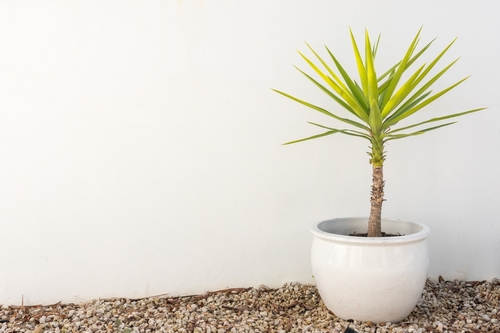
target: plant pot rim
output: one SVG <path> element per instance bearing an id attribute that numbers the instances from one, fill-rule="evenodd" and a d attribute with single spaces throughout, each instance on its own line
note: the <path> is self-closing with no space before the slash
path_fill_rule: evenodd
<path id="1" fill-rule="evenodd" d="M 363 232 L 367 229 L 368 217 L 345 217 L 343 218 L 336 218 L 313 223 L 310 229 L 312 234 L 326 241 L 356 244 L 363 245 L 397 244 L 418 242 L 426 238 L 430 233 L 429 227 L 420 223 L 394 219 L 382 218 L 382 231 L 392 233 L 401 233 L 401 236 L 379 237 L 370 237 L 348 236 L 355 232 Z M 360 225 L 364 227 L 360 231 L 359 227 Z"/>

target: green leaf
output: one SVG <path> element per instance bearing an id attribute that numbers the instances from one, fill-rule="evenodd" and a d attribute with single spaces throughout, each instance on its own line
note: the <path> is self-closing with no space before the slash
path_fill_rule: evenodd
<path id="1" fill-rule="evenodd" d="M 365 99 L 363 91 L 361 87 L 358 86 L 356 82 L 352 80 L 348 74 L 344 69 L 330 50 L 325 46 L 327 50 L 327 51 L 334 62 L 342 77 L 346 83 L 353 95 L 357 100 L 360 105 L 362 105 L 368 115 L 367 109 L 368 111 L 369 106 L 367 100 Z"/>
<path id="2" fill-rule="evenodd" d="M 409 60 L 405 67 L 406 67 L 405 70 L 409 68 L 425 51 L 429 48 L 434 41 L 435 39 L 430 42 L 424 47 L 415 55 Z M 379 77 L 379 82 L 381 81 L 387 76 L 393 75 L 394 74 L 396 69 L 401 63 L 401 61 L 399 61 L 392 67 Z M 383 86 L 388 86 L 391 78 L 389 77 L 389 79 L 385 82 Z"/>
<path id="3" fill-rule="evenodd" d="M 371 131 L 375 137 L 379 137 L 381 133 L 382 129 L 382 120 L 381 113 L 378 107 L 377 101 L 373 98 L 371 105 L 369 122 Z"/>
<path id="4" fill-rule="evenodd" d="M 370 137 L 367 135 L 360 132 L 355 131 L 346 129 L 338 129 L 332 128 L 318 124 L 310 122 L 309 121 L 310 124 L 323 128 L 328 129 L 328 131 L 320 134 L 315 135 L 301 139 L 288 142 L 287 142 L 282 145 L 288 145 L 306 141 L 315 139 L 327 136 L 338 133 L 344 134 L 346 135 L 360 137 L 366 139 L 370 142 Z"/>
<path id="5" fill-rule="evenodd" d="M 317 111 L 336 119 L 345 123 L 347 123 L 353 126 L 366 130 L 368 130 L 368 128 L 364 125 L 355 121 L 345 118 L 340 117 L 322 108 L 312 104 L 299 99 L 286 93 L 280 91 L 275 89 L 271 89 L 274 91 L 299 103 L 304 105 Z"/>
<path id="6" fill-rule="evenodd" d="M 428 128 L 411 133 L 405 134 L 398 134 L 394 135 L 390 134 L 386 136 L 387 138 L 385 141 L 400 139 L 412 136 L 419 135 L 423 134 L 429 131 L 435 130 L 436 129 L 454 124 L 455 122 L 451 122 L 449 123 L 443 124 L 433 127 Z"/>
<path id="7" fill-rule="evenodd" d="M 421 74 L 418 79 L 415 80 L 414 84 L 415 86 L 421 82 L 423 78 L 425 78 L 430 71 L 437 63 L 448 50 L 454 43 L 456 40 L 456 38 L 437 56 Z M 455 63 L 458 59 L 453 62 L 446 68 L 448 68 Z M 447 69 L 444 71 L 446 72 Z"/>
<path id="8" fill-rule="evenodd" d="M 359 75 L 361 82 L 362 88 L 366 99 L 369 100 L 368 97 L 368 84 L 366 72 L 362 59 L 360 55 L 358 47 L 351 29 L 350 28 L 350 32 L 352 45 L 354 52 L 357 66 Z"/>
<path id="9" fill-rule="evenodd" d="M 314 70 L 319 76 L 323 78 L 352 109 L 360 119 L 367 120 L 367 116 L 362 107 L 356 100 L 348 90 L 345 90 L 324 73 L 311 61 L 305 56 L 299 52 L 299 53 L 303 58 Z"/>
<path id="10" fill-rule="evenodd" d="M 388 87 L 383 101 L 381 107 L 382 110 L 384 110 L 386 105 L 392 97 L 392 95 L 396 88 L 402 75 L 406 69 L 406 66 L 411 57 L 412 54 L 418 42 L 419 37 L 421 30 L 420 29 L 412 42 L 409 47 L 404 57 L 401 61 L 396 71 L 390 80 L 390 83 Z"/>
<path id="11" fill-rule="evenodd" d="M 366 74 L 368 90 L 368 99 L 370 102 L 370 106 L 372 106 L 374 101 L 378 101 L 378 83 L 374 63 L 371 45 L 369 37 L 368 31 L 365 31 L 365 47 L 366 69 Z"/>
<path id="12" fill-rule="evenodd" d="M 381 36 L 381 35 L 380 33 L 377 39 L 377 41 L 373 47 L 372 54 L 373 54 L 373 58 L 377 57 L 376 56 L 376 52 L 377 53 L 380 40 Z"/>
<path id="13" fill-rule="evenodd" d="M 349 90 L 336 74 L 332 71 L 328 65 L 314 50 L 310 45 L 306 43 L 306 44 L 316 57 L 322 64 L 327 70 L 333 78 L 337 84 L 342 90 L 347 91 Z"/>
<path id="14" fill-rule="evenodd" d="M 336 95 L 331 91 L 322 85 L 317 81 L 306 73 L 296 67 L 296 69 L 304 75 L 324 92 L 328 95 L 343 107 L 351 113 L 356 116 L 358 116 L 357 115 L 347 103 Z"/>
<path id="15" fill-rule="evenodd" d="M 322 137 L 338 133 L 341 131 L 339 130 L 332 130 L 330 131 L 309 137 L 284 143 L 283 145 L 288 145 L 306 141 Z"/>
<path id="16" fill-rule="evenodd" d="M 391 118 L 403 113 L 408 110 L 414 107 L 423 100 L 429 95 L 430 95 L 432 91 L 429 91 L 408 104 L 406 104 L 406 103 L 390 116 L 384 120 L 384 128 L 387 128 L 391 120 Z M 391 126 L 395 125 L 395 123 L 391 123 Z"/>
<path id="17" fill-rule="evenodd" d="M 339 130 L 312 122 L 308 122 L 309 124 L 325 129 L 332 130 L 336 130 L 343 134 L 345 134 L 360 137 L 368 140 L 371 141 L 371 137 L 368 135 L 362 132 L 357 131 L 348 129 Z"/>
<path id="18" fill-rule="evenodd" d="M 395 118 L 404 113 L 405 111 L 409 109 L 408 107 L 410 104 L 415 105 L 414 100 L 420 99 L 420 95 L 422 94 L 433 84 L 454 64 L 459 60 L 457 59 L 451 63 L 442 70 L 431 79 L 427 82 L 412 96 L 402 105 L 400 109 L 399 109 L 390 116 L 389 119 Z M 428 93 L 424 95 L 427 96 Z"/>
<path id="19" fill-rule="evenodd" d="M 478 109 L 474 109 L 458 113 L 456 113 L 440 117 L 433 118 L 419 123 L 392 130 L 391 133 L 395 133 L 398 132 L 412 128 L 425 124 L 433 122 L 440 121 L 452 118 L 457 117 L 476 112 L 487 109 L 485 108 L 476 108 Z"/>
<path id="20" fill-rule="evenodd" d="M 425 65 L 423 65 L 409 78 L 386 104 L 382 111 L 382 118 L 386 118 L 397 106 L 403 100 L 407 97 L 414 87 L 414 83 L 420 73 Z"/>
<path id="21" fill-rule="evenodd" d="M 449 87 L 430 97 L 425 100 L 414 107 L 408 110 L 407 110 L 403 113 L 392 119 L 385 125 L 390 126 L 391 126 L 395 124 L 401 120 L 406 118 L 408 117 L 429 104 L 457 86 L 468 78 L 468 76 Z"/>

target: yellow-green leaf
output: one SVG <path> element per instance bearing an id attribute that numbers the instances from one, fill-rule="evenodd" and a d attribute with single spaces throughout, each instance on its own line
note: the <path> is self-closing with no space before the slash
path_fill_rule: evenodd
<path id="1" fill-rule="evenodd" d="M 382 120 L 381 113 L 379 109 L 377 101 L 374 99 L 371 104 L 370 111 L 369 122 L 371 131 L 375 137 L 377 137 L 381 134 L 382 128 Z"/>
<path id="2" fill-rule="evenodd" d="M 351 40 L 353 49 L 354 51 L 356 62 L 361 83 L 365 97 L 368 101 L 368 87 L 366 71 L 361 57 L 359 51 L 358 47 L 351 29 L 350 30 Z"/>
<path id="3" fill-rule="evenodd" d="M 420 29 L 407 50 L 405 55 L 401 61 L 396 71 L 392 77 L 389 85 L 385 94 L 384 99 L 380 108 L 384 109 L 386 105 L 392 97 L 393 93 L 398 85 L 399 81 L 403 74 L 406 69 L 406 66 L 411 57 L 412 54 L 418 42 L 419 37 L 421 30 Z"/>
<path id="4" fill-rule="evenodd" d="M 368 101 L 378 101 L 378 82 L 375 69 L 371 45 L 368 32 L 367 30 L 365 33 L 365 47 L 366 69 L 366 73 L 368 92 Z"/>

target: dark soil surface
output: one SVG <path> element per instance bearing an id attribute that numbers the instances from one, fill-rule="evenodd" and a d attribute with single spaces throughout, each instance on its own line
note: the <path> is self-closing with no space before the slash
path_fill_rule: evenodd
<path id="1" fill-rule="evenodd" d="M 381 232 L 381 237 L 389 237 L 404 236 L 399 233 L 395 234 L 385 233 L 386 232 Z M 368 233 L 359 233 L 355 232 L 351 234 L 349 234 L 349 236 L 364 237 L 368 237 L 367 234 Z"/>

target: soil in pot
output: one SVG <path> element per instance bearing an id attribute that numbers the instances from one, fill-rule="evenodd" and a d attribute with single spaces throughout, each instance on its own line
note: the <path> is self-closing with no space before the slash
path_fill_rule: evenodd
<path id="1" fill-rule="evenodd" d="M 399 233 L 394 234 L 392 233 L 387 233 L 382 231 L 381 233 L 381 237 L 391 237 L 404 236 L 404 233 L 403 235 Z M 368 237 L 368 234 L 366 233 L 361 233 L 355 232 L 351 234 L 349 234 L 349 236 L 362 237 Z"/>

